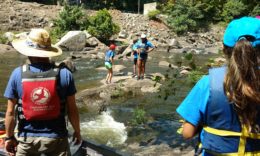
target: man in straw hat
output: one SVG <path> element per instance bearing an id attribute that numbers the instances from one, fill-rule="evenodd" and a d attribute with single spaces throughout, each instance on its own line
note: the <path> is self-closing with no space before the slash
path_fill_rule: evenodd
<path id="1" fill-rule="evenodd" d="M 5 91 L 4 95 L 8 100 L 5 120 L 6 132 L 5 146 L 6 150 L 9 155 L 57 155 L 61 156 L 70 155 L 68 140 L 68 132 L 66 127 L 65 114 L 68 114 L 68 118 L 74 130 L 73 137 L 77 144 L 81 143 L 79 116 L 75 101 L 75 96 L 76 90 L 73 78 L 71 72 L 65 68 L 58 68 L 50 63 L 49 57 L 57 56 L 62 54 L 62 49 L 52 45 L 49 34 L 45 29 L 32 29 L 26 40 L 14 40 L 12 43 L 13 47 L 20 53 L 27 56 L 31 63 L 15 69 L 11 75 Z M 17 105 L 18 127 L 18 131 L 17 136 L 14 134 L 16 105 Z"/>

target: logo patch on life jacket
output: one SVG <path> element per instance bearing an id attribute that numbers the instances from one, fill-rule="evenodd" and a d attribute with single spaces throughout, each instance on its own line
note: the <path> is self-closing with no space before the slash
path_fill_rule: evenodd
<path id="1" fill-rule="evenodd" d="M 33 103 L 40 105 L 43 105 L 48 103 L 50 99 L 50 95 L 51 97 L 50 93 L 48 89 L 43 87 L 37 87 L 39 88 L 35 88 L 32 92 L 31 95 L 31 99 Z"/>
<path id="2" fill-rule="evenodd" d="M 33 73 L 29 70 L 27 65 L 27 70 L 23 70 L 22 75 L 22 87 L 23 91 L 22 100 L 22 112 L 26 120 L 51 120 L 56 118 L 60 115 L 61 107 L 60 97 L 59 97 L 57 88 L 58 82 L 59 70 L 51 69 L 45 72 Z"/>

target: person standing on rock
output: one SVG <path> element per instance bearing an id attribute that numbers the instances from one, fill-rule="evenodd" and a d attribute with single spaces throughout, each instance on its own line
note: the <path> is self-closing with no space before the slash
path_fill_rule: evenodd
<path id="1" fill-rule="evenodd" d="M 20 53 L 28 57 L 30 63 L 16 68 L 11 75 L 5 91 L 4 96 L 8 99 L 5 120 L 6 133 L 5 144 L 5 148 L 8 155 L 15 155 L 19 156 L 24 155 L 61 155 L 65 156 L 70 155 L 70 150 L 68 140 L 68 131 L 66 125 L 65 115 L 68 115 L 68 118 L 74 130 L 73 137 L 77 144 L 82 143 L 80 131 L 79 115 L 75 100 L 75 96 L 76 90 L 73 78 L 71 72 L 65 68 L 58 68 L 50 62 L 49 57 L 57 56 L 62 54 L 62 50 L 59 48 L 51 44 L 51 40 L 48 32 L 43 29 L 32 29 L 27 38 L 23 40 L 14 40 L 12 43 L 13 47 Z M 18 134 L 14 133 L 16 113 L 18 120 Z"/>
<path id="2" fill-rule="evenodd" d="M 145 34 L 143 34 L 141 35 L 141 39 L 142 40 L 138 41 L 137 47 L 137 51 L 139 55 L 138 60 L 138 75 L 137 80 L 142 79 L 144 79 L 145 69 L 146 62 L 148 57 L 148 53 L 152 51 L 155 48 L 153 44 L 149 41 L 148 40 Z"/>
<path id="3" fill-rule="evenodd" d="M 223 39 L 223 51 L 227 60 L 227 65 L 222 67 L 210 69 L 208 75 L 202 77 L 177 109 L 177 111 L 185 120 L 182 133 L 183 137 L 187 139 L 191 138 L 198 134 L 200 135 L 202 146 L 204 156 L 219 155 L 235 155 L 239 156 L 250 155 L 260 155 L 260 80 L 260 19 L 249 17 L 242 17 L 242 18 L 231 21 L 225 31 Z"/>
<path id="4" fill-rule="evenodd" d="M 107 68 L 108 72 L 106 78 L 106 84 L 111 83 L 113 74 L 113 70 L 112 66 L 114 61 L 115 52 L 115 48 L 116 48 L 115 44 L 111 44 L 108 51 L 106 51 L 105 58 L 105 67 Z"/>
<path id="5" fill-rule="evenodd" d="M 137 65 L 138 56 L 137 49 L 137 43 L 138 39 L 134 39 L 133 42 L 132 49 L 133 63 L 134 63 L 133 68 L 133 73 L 132 77 L 134 78 L 137 74 L 136 72 L 137 70 L 136 71 Z"/>

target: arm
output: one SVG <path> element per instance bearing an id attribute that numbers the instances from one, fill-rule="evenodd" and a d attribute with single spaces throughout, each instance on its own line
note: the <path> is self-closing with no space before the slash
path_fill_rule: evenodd
<path id="1" fill-rule="evenodd" d="M 79 119 L 79 115 L 78 110 L 76 105 L 75 96 L 76 95 L 72 95 L 67 97 L 67 103 L 68 117 L 71 124 L 74 130 L 73 139 L 76 139 L 76 144 L 79 144 L 81 141 L 80 126 Z"/>
<path id="2" fill-rule="evenodd" d="M 183 129 L 182 134 L 185 139 L 190 139 L 194 137 L 197 133 L 197 127 L 186 121 L 183 123 Z"/>
<path id="3" fill-rule="evenodd" d="M 16 99 L 8 99 L 7 104 L 7 109 L 5 117 L 5 125 L 6 133 L 6 137 L 9 138 L 13 136 L 14 136 L 15 120 L 15 105 L 17 101 Z M 14 137 L 13 139 L 5 140 L 5 148 L 9 155 L 14 155 L 15 153 L 15 149 L 17 145 L 17 142 Z"/>
<path id="4" fill-rule="evenodd" d="M 155 48 L 155 46 L 150 42 L 148 42 L 148 48 L 147 53 L 148 53 L 154 50 Z"/>

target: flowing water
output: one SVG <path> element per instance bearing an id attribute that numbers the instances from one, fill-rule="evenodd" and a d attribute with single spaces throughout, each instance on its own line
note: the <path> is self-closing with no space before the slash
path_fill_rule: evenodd
<path id="1" fill-rule="evenodd" d="M 175 92 L 167 96 L 167 99 L 164 98 L 163 91 L 161 95 L 157 94 L 152 94 L 144 96 L 140 95 L 132 95 L 112 100 L 108 112 L 93 117 L 93 116 L 81 110 L 81 125 L 82 133 L 85 137 L 93 139 L 98 142 L 106 144 L 114 147 L 118 147 L 122 148 L 122 146 L 134 142 L 142 142 L 146 143 L 146 140 L 157 137 L 156 142 L 160 141 L 163 136 L 160 134 L 166 132 L 168 134 L 173 133 L 175 141 L 177 140 L 176 146 L 180 145 L 182 141 L 179 136 L 177 138 L 176 130 L 180 124 L 178 122 L 179 118 L 175 111 L 175 110 L 178 105 L 186 95 L 191 86 L 186 80 L 179 79 L 174 85 Z M 94 69 L 103 65 L 103 60 L 80 59 L 75 61 L 75 65 L 78 70 L 73 74 L 78 91 L 88 88 L 92 88 L 101 85 L 100 80 L 104 79 L 106 75 L 106 71 L 98 71 Z M 3 98 L 3 93 L 12 70 L 26 61 L 26 57 L 16 53 L 0 54 L 0 77 L 1 81 L 0 86 L 0 111 L 4 112 L 6 108 L 6 99 Z M 148 60 L 146 73 L 156 73 L 169 74 L 168 68 L 158 66 L 158 62 L 162 60 L 175 64 L 181 60 L 182 54 L 171 54 L 163 52 L 155 52 L 152 55 L 152 59 Z M 136 108 L 140 108 L 144 110 L 150 123 L 144 126 L 140 126 L 136 128 L 132 128 L 129 124 L 133 118 L 133 113 Z M 199 55 L 195 57 L 198 65 L 203 65 L 207 61 L 209 57 L 214 57 L 217 55 Z M 132 72 L 132 61 L 117 60 L 114 64 L 121 64 L 127 67 L 125 71 Z M 57 62 L 63 60 L 66 56 L 66 54 L 62 57 L 56 58 Z"/>

